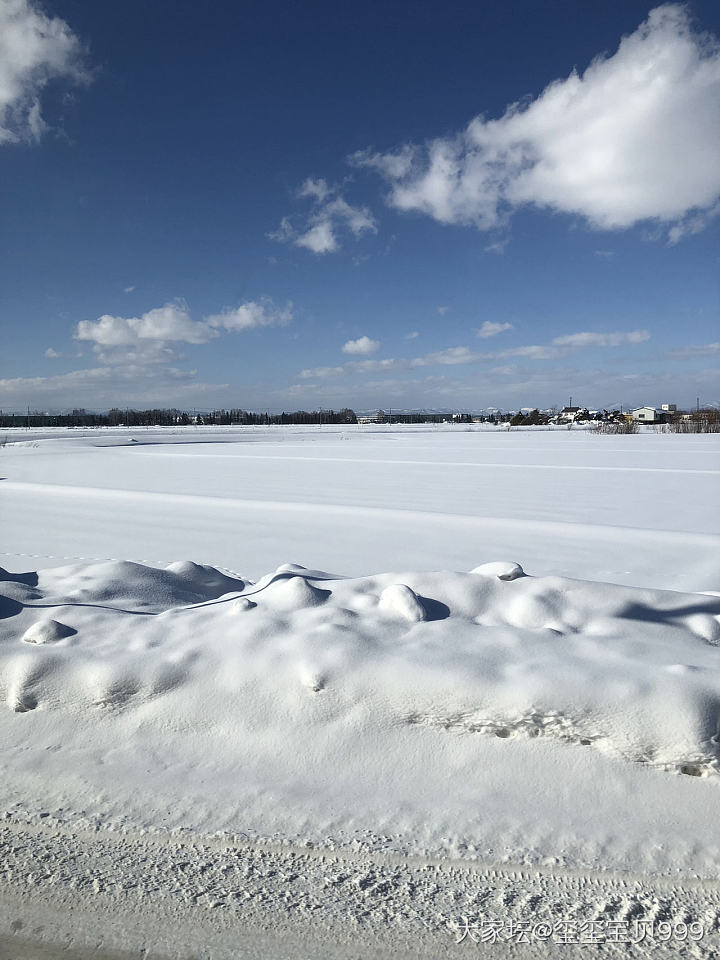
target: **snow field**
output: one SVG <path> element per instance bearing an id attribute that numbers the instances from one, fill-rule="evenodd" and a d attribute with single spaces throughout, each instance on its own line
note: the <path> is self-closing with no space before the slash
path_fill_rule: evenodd
<path id="1" fill-rule="evenodd" d="M 435 957 L 454 944 L 447 932 L 462 914 L 521 919 L 526 916 L 701 921 L 716 939 L 692 946 L 691 956 L 712 956 L 719 927 L 716 828 L 720 781 L 720 522 L 716 495 L 720 456 L 716 439 L 645 435 L 605 439 L 569 433 L 393 431 L 247 431 L 40 439 L 2 449 L 0 479 L 0 728 L 0 905 L 32 901 L 34 918 L 48 917 L 63 904 L 88 931 L 118 929 L 117 949 L 148 949 L 143 931 L 131 935 L 133 915 L 158 916 L 156 949 L 171 953 L 196 930 L 217 946 L 212 959 L 234 957 L 238 925 L 248 933 L 248 951 L 274 935 L 289 957 L 304 956 L 299 929 L 317 955 Z M 368 936 L 387 939 L 374 955 Z"/>

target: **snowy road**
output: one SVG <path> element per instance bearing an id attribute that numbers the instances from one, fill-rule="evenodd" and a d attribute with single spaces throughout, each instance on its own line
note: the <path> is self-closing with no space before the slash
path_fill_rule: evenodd
<path id="1" fill-rule="evenodd" d="M 0 826 L 0 926 L 0 944 L 8 960 L 52 960 L 70 955 L 79 960 L 121 960 L 139 955 L 149 960 L 192 957 L 201 960 L 336 958 L 340 960 L 374 960 L 475 956 L 535 958 L 555 954 L 588 958 L 600 950 L 603 957 L 715 957 L 720 946 L 717 928 L 720 882 L 716 877 L 679 879 L 634 874 L 401 856 L 376 850 L 260 844 L 237 838 L 101 832 L 46 820 L 37 826 L 6 818 Z M 38 923 L 53 930 L 44 940 L 44 951 L 37 951 Z M 481 942 L 494 928 L 498 940 Z"/>

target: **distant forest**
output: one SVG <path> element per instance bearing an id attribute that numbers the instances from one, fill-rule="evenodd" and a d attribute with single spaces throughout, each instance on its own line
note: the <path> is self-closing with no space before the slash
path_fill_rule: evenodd
<path id="1" fill-rule="evenodd" d="M 65 414 L 49 414 L 33 411 L 23 414 L 0 414 L 0 427 L 89 427 L 118 426 L 137 427 L 141 426 L 234 425 L 310 424 L 357 424 L 357 418 L 353 410 L 345 408 L 341 410 L 299 411 L 277 414 L 255 413 L 239 409 L 223 409 L 193 414 L 177 409 L 155 409 L 139 410 L 114 408 L 105 413 L 90 412 L 84 409 L 75 409 Z"/>

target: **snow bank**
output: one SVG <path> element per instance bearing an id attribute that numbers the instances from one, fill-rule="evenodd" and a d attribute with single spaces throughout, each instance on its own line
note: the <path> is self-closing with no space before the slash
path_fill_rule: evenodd
<path id="1" fill-rule="evenodd" d="M 459 750 L 471 750 L 476 736 L 556 742 L 593 749 L 618 759 L 711 778 L 718 774 L 720 703 L 720 597 L 640 589 L 554 577 L 528 577 L 516 563 L 485 563 L 469 573 L 390 573 L 350 580 L 288 563 L 255 584 L 188 561 L 159 568 L 125 562 L 108 562 L 20 574 L 0 571 L 0 699 L 7 706 L 0 719 L 5 742 L 19 744 L 27 738 L 27 713 L 47 714 L 60 736 L 72 739 L 75 723 L 92 726 L 117 722 L 155 726 L 157 743 L 181 729 L 189 744 L 199 737 L 220 765 L 231 758 L 240 732 L 259 762 L 274 742 L 319 741 L 338 726 L 351 736 L 354 726 L 373 725 L 377 750 L 365 763 L 387 764 L 383 735 L 398 727 L 455 736 Z"/>

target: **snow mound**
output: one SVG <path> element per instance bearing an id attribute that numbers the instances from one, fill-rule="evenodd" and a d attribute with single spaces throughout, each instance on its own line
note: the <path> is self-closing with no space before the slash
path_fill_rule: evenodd
<path id="1" fill-rule="evenodd" d="M 185 561 L 172 563 L 163 569 L 127 561 L 112 561 L 88 566 L 73 566 L 44 571 L 43 580 L 45 595 L 55 602 L 87 603 L 93 605 L 105 604 L 157 612 L 178 606 L 209 601 L 232 591 L 240 592 L 245 588 L 245 581 L 228 576 L 213 567 Z"/>
<path id="2" fill-rule="evenodd" d="M 247 597 L 237 597 L 232 599 L 231 611 L 236 614 L 244 613 L 254 608 L 257 605 Z"/>
<path id="3" fill-rule="evenodd" d="M 22 638 L 24 642 L 35 644 L 53 643 L 74 635 L 76 631 L 69 627 L 53 619 L 47 619 L 38 621 L 25 631 Z"/>
<path id="4" fill-rule="evenodd" d="M 0 573 L 0 698 L 10 709 L 0 713 L 0 727 L 6 743 L 25 744 L 32 717 L 47 715 L 62 741 L 72 742 L 83 731 L 85 753 L 101 757 L 122 723 L 125 737 L 152 736 L 160 754 L 174 742 L 179 751 L 211 751 L 219 766 L 236 756 L 238 737 L 258 764 L 275 743 L 300 753 L 308 740 L 373 733 L 374 753 L 363 762 L 381 764 L 389 731 L 402 728 L 415 738 L 455 737 L 457 750 L 469 763 L 479 734 L 506 740 L 543 741 L 592 748 L 616 759 L 705 776 L 718 773 L 720 726 L 720 597 L 649 590 L 554 577 L 530 577 L 515 563 L 486 563 L 469 573 L 387 573 L 352 580 L 287 563 L 256 583 L 234 578 L 212 567 L 185 562 L 159 567 L 114 561 L 21 574 Z M 430 742 L 418 740 L 419 759 Z"/>
<path id="5" fill-rule="evenodd" d="M 384 589 L 380 596 L 379 606 L 382 610 L 398 616 L 410 622 L 419 622 L 427 619 L 426 611 L 419 599 L 412 589 L 404 584 L 394 584 Z"/>
<path id="6" fill-rule="evenodd" d="M 263 601 L 269 604 L 276 609 L 290 612 L 323 604 L 330 594 L 328 591 L 320 589 L 312 585 L 306 578 L 299 576 L 293 576 L 287 579 L 276 580 L 263 591 Z"/>
<path id="7" fill-rule="evenodd" d="M 484 576 L 492 577 L 496 577 L 501 580 L 510 581 L 517 579 L 525 575 L 521 566 L 517 563 L 505 561 L 497 561 L 484 564 L 473 569 L 471 573 Z"/>

